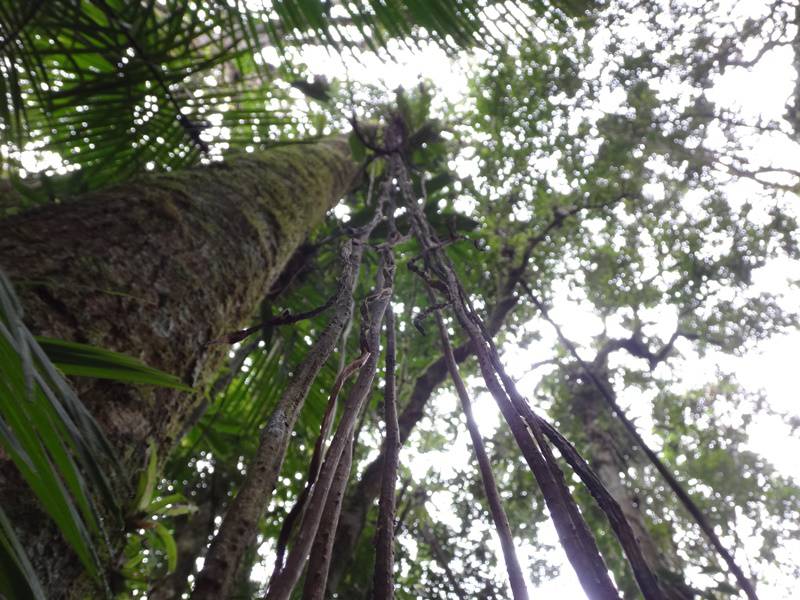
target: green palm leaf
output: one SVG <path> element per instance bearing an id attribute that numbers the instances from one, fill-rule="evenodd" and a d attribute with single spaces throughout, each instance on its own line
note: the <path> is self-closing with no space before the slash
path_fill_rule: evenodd
<path id="1" fill-rule="evenodd" d="M 40 502 L 43 508 L 55 522 L 91 576 L 100 582 L 104 578 L 93 540 L 100 531 L 100 515 L 88 491 L 90 487 L 84 477 L 88 476 L 93 488 L 103 493 L 109 514 L 116 513 L 116 502 L 102 465 L 115 465 L 110 448 L 86 410 L 41 350 L 21 319 L 21 310 L 7 279 L 0 272 L 0 443 Z M 12 554 L 16 565 L 25 565 L 25 559 L 16 552 L 21 545 L 13 540 L 11 530 L 5 532 L 5 552 Z M 27 569 L 16 570 L 24 576 L 31 590 L 35 590 L 38 584 Z M 12 585 L 14 580 L 8 579 L 4 584 Z"/>
<path id="2" fill-rule="evenodd" d="M 122 180 L 142 170 L 180 168 L 231 147 L 256 145 L 277 137 L 273 126 L 287 123 L 286 115 L 273 113 L 274 100 L 285 99 L 286 92 L 273 83 L 278 76 L 292 83 L 302 80 L 293 69 L 267 64 L 260 58 L 263 47 L 273 46 L 283 53 L 288 46 L 323 45 L 336 49 L 355 46 L 375 50 L 398 38 L 408 46 L 430 40 L 450 50 L 476 45 L 491 46 L 503 38 L 502 28 L 488 26 L 484 13 L 490 5 L 509 26 L 520 28 L 520 19 L 545 17 L 558 22 L 562 13 L 534 0 L 524 3 L 523 10 L 507 10 L 502 3 L 471 0 L 363 0 L 359 2 L 330 3 L 319 0 L 275 0 L 270 7 L 241 9 L 240 3 L 209 1 L 189 4 L 184 1 L 58 0 L 29 2 L 23 11 L 14 0 L 0 0 L 0 92 L 6 101 L 0 109 L 0 142 L 9 148 L 0 167 L 11 178 L 25 177 L 31 201 L 61 198 Z M 556 5 L 566 14 L 586 9 L 590 1 L 560 1 Z M 35 178 L 25 171 L 34 163 Z"/>
<path id="3" fill-rule="evenodd" d="M 66 375 L 100 378 L 139 384 L 153 385 L 191 391 L 178 377 L 148 366 L 139 360 L 130 356 L 84 344 L 39 336 L 35 339 L 51 361 Z"/>
<path id="4" fill-rule="evenodd" d="M 104 539 L 101 515 L 116 517 L 121 522 L 120 499 L 110 481 L 123 481 L 114 453 L 94 420 L 63 378 L 62 374 L 98 377 L 139 384 L 157 385 L 189 390 L 178 378 L 149 367 L 133 357 L 81 344 L 48 338 L 34 338 L 22 322 L 20 306 L 7 279 L 0 272 L 0 444 L 14 463 L 48 515 L 52 518 L 91 576 L 101 583 L 104 578 L 104 570 L 98 558 L 100 551 L 97 540 Z M 0 573 L 0 595 L 11 597 L 42 597 L 39 583 L 5 514 L 0 513 L 0 551 L 4 567 Z M 96 497 L 102 499 L 102 508 L 94 503 Z"/>

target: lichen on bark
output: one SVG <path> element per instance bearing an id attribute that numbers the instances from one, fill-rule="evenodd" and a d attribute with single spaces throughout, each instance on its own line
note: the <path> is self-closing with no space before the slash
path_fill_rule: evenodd
<path id="1" fill-rule="evenodd" d="M 9 274 L 22 300 L 27 324 L 35 333 L 88 343 L 136 356 L 152 366 L 176 374 L 199 391 L 207 384 L 225 356 L 226 347 L 207 343 L 247 321 L 296 248 L 351 185 L 358 171 L 345 140 L 338 139 L 282 146 L 258 153 L 237 155 L 223 162 L 179 172 L 141 175 L 127 183 L 0 221 L 0 266 Z M 147 446 L 153 442 L 162 461 L 193 415 L 202 395 L 95 380 L 75 380 L 78 392 L 112 442 L 131 480 L 142 465 Z M 9 464 L 0 465 L 0 496 L 5 510 L 31 516 L 30 509 L 21 505 Z M 45 547 L 53 531 L 34 522 L 21 534 L 35 545 Z M 63 589 L 64 572 L 48 559 L 45 585 L 52 590 Z"/>

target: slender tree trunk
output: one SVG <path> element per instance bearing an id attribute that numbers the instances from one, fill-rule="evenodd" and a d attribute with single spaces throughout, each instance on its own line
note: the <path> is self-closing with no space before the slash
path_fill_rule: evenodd
<path id="1" fill-rule="evenodd" d="M 271 582 L 265 600 L 288 600 L 297 581 L 316 535 L 334 475 L 343 454 L 345 444 L 352 443 L 358 414 L 362 411 L 371 391 L 380 351 L 380 330 L 384 313 L 391 297 L 394 271 L 394 263 L 386 264 L 382 259 L 379 264 L 375 292 L 368 297 L 363 314 L 362 329 L 368 355 L 345 401 L 341 417 L 308 501 L 301 525 L 283 568 Z"/>
<path id="2" fill-rule="evenodd" d="M 396 347 L 394 315 L 390 306 L 386 313 L 386 326 L 387 334 L 384 400 L 385 437 L 383 447 L 384 457 L 378 520 L 376 526 L 376 542 L 375 565 L 373 581 L 373 596 L 375 600 L 394 600 L 394 582 L 393 578 L 395 531 L 395 492 L 399 460 L 400 445 L 396 406 Z"/>
<path id="3" fill-rule="evenodd" d="M 178 375 L 198 390 L 207 385 L 228 349 L 208 342 L 243 325 L 309 231 L 321 222 L 328 209 L 349 189 L 357 173 L 345 140 L 334 140 L 274 148 L 262 153 L 238 156 L 227 162 L 181 172 L 141 176 L 128 183 L 60 205 L 52 205 L 0 222 L 0 266 L 11 276 L 26 312 L 26 321 L 35 333 L 88 343 L 134 355 L 150 365 Z M 103 428 L 132 480 L 143 464 L 146 447 L 153 442 L 161 461 L 189 426 L 202 395 L 92 380 L 76 381 L 79 394 Z M 44 582 L 54 597 L 67 593 L 75 562 L 65 551 L 53 557 L 54 531 L 29 509 L 30 494 L 22 489 L 9 463 L 0 465 L 0 497 L 4 510 L 14 516 Z M 121 540 L 122 531 L 111 535 Z"/>
<path id="4" fill-rule="evenodd" d="M 627 445 L 627 437 L 609 413 L 606 405 L 596 387 L 590 382 L 581 382 L 572 389 L 571 402 L 574 413 L 581 424 L 589 442 L 588 457 L 593 469 L 607 490 L 619 505 L 636 538 L 644 559 L 653 573 L 659 577 L 659 584 L 665 596 L 671 600 L 685 600 L 695 597 L 691 587 L 682 581 L 682 576 L 676 567 L 677 563 L 670 549 L 663 549 L 656 541 L 650 532 L 644 513 L 639 507 L 640 503 L 632 489 L 625 483 L 623 474 L 629 469 L 620 447 L 621 438 Z M 607 369 L 603 367 L 594 367 L 596 376 L 611 390 Z"/>
<path id="5" fill-rule="evenodd" d="M 351 239 L 344 248 L 342 270 L 330 320 L 303 360 L 296 367 L 295 372 L 261 432 L 258 450 L 248 466 L 247 476 L 224 516 L 220 528 L 211 545 L 192 596 L 193 600 L 211 600 L 229 595 L 247 549 L 255 540 L 258 522 L 263 515 L 278 478 L 294 427 L 308 392 L 322 367 L 328 359 L 341 335 L 342 330 L 351 319 L 353 308 L 353 293 L 358 277 L 364 244 Z"/>
<path id="6" fill-rule="evenodd" d="M 517 555 L 508 519 L 502 504 L 502 500 L 496 484 L 489 456 L 487 452 L 477 423 L 474 418 L 471 402 L 467 389 L 459 373 L 441 313 L 437 311 L 435 315 L 444 355 L 450 375 L 455 387 L 463 410 L 477 460 L 486 498 L 495 528 L 499 538 L 509 578 L 510 587 L 515 600 L 528 600 L 527 589 Z M 433 302 L 433 293 L 428 295 Z"/>

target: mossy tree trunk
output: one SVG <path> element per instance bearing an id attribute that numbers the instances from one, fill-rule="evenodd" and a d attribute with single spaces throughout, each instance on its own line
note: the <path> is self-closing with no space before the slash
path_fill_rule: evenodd
<path id="1" fill-rule="evenodd" d="M 647 491 L 633 489 L 633 483 L 626 481 L 632 453 L 638 451 L 632 448 L 629 437 L 610 412 L 600 392 L 595 385 L 581 376 L 578 370 L 570 379 L 575 382 L 571 391 L 571 409 L 581 424 L 590 450 L 586 453 L 593 469 L 604 486 L 618 504 L 636 538 L 644 558 L 653 573 L 657 575 L 663 593 L 668 600 L 687 600 L 694 597 L 694 593 L 681 574 L 674 548 L 670 542 L 658 541 L 652 533 L 643 506 Z M 594 365 L 593 373 L 608 389 L 612 389 L 607 367 Z M 626 592 L 633 598 L 640 593 L 635 586 Z"/>
<path id="2" fill-rule="evenodd" d="M 346 142 L 339 139 L 281 147 L 182 172 L 146 175 L 116 187 L 0 221 L 0 265 L 12 279 L 25 310 L 25 320 L 34 333 L 88 343 L 136 356 L 152 366 L 177 375 L 200 391 L 223 361 L 228 348 L 208 342 L 245 324 L 298 245 L 350 187 L 357 173 Z M 153 443 L 162 461 L 196 415 L 202 395 L 92 380 L 76 381 L 79 395 L 103 428 L 132 480 L 142 467 L 147 446 Z M 74 560 L 64 556 L 63 545 L 52 543 L 53 529 L 42 525 L 40 513 L 30 508 L 29 492 L 20 494 L 17 478 L 7 464 L 0 466 L 0 502 L 15 519 L 46 585 L 56 596 L 65 589 Z"/>

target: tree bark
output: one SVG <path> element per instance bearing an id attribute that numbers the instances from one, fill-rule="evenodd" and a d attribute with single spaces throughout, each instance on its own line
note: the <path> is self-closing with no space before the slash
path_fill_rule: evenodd
<path id="1" fill-rule="evenodd" d="M 396 502 L 395 492 L 399 460 L 400 444 L 396 405 L 396 347 L 394 315 L 391 308 L 385 314 L 387 334 L 385 369 L 384 408 L 385 436 L 383 446 L 384 457 L 378 520 L 376 526 L 376 541 L 375 564 L 373 580 L 373 600 L 394 600 L 394 582 L 393 578 L 395 531 L 394 527 Z"/>
<path id="2" fill-rule="evenodd" d="M 496 484 L 490 459 L 485 447 L 478 425 L 474 418 L 471 401 L 465 385 L 459 373 L 441 313 L 437 311 L 435 316 L 448 371 L 455 387 L 463 410 L 482 480 L 485 495 L 496 531 L 499 537 L 509 579 L 510 587 L 515 600 L 528 600 L 528 593 L 517 555 L 508 519 L 502 504 L 502 500 Z M 433 300 L 433 293 L 428 295 Z"/>
<path id="3" fill-rule="evenodd" d="M 331 354 L 353 312 L 353 293 L 357 282 L 365 240 L 350 240 L 343 249 L 342 272 L 328 324 L 299 364 L 262 430 L 256 454 L 248 465 L 246 478 L 226 512 L 217 534 L 212 542 L 192 596 L 193 600 L 211 600 L 229 595 L 247 549 L 255 540 L 259 522 L 273 493 L 296 422 L 309 391 L 320 370 Z"/>
<path id="4" fill-rule="evenodd" d="M 618 504 L 636 539 L 644 559 L 651 571 L 659 577 L 659 584 L 666 598 L 670 600 L 686 600 L 695 596 L 691 587 L 683 581 L 676 558 L 658 544 L 651 534 L 644 514 L 634 493 L 624 481 L 623 474 L 629 469 L 619 447 L 619 440 L 626 438 L 620 428 L 612 429 L 617 423 L 613 420 L 597 388 L 591 383 L 572 377 L 571 380 L 580 381 L 571 391 L 571 403 L 573 411 L 581 424 L 589 443 L 589 449 L 586 454 L 593 469 L 606 489 Z M 594 364 L 593 368 L 596 376 L 611 389 L 607 368 Z"/>
<path id="5" fill-rule="evenodd" d="M 245 323 L 300 243 L 351 186 L 358 172 L 345 139 L 334 140 L 278 147 L 260 153 L 238 156 L 224 163 L 173 173 L 143 175 L 123 185 L 0 221 L 0 265 L 13 280 L 26 312 L 26 322 L 34 333 L 83 342 L 133 355 L 154 367 L 173 373 L 200 391 L 226 356 L 227 347 L 207 343 Z M 161 462 L 188 427 L 202 395 L 92 380 L 77 380 L 78 393 L 98 421 L 118 454 L 127 478 L 134 479 L 143 464 L 146 447 L 153 442 Z M 74 561 L 64 551 L 53 557 L 54 530 L 43 525 L 41 514 L 28 508 L 30 494 L 22 490 L 10 463 L 0 465 L 0 502 L 15 519 L 45 586 L 54 597 L 67 594 Z"/>
<path id="6" fill-rule="evenodd" d="M 353 438 L 346 446 L 337 469 L 329 492 L 324 511 L 312 548 L 308 563 L 303 593 L 303 600 L 322 600 L 325 596 L 326 584 L 338 520 L 352 465 L 353 447 L 357 438 Z"/>

